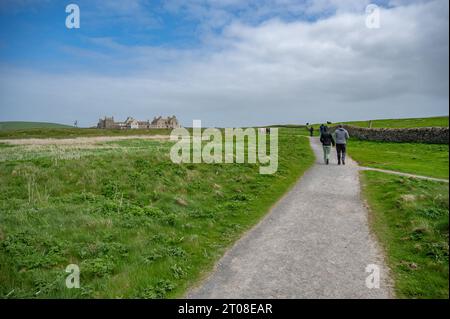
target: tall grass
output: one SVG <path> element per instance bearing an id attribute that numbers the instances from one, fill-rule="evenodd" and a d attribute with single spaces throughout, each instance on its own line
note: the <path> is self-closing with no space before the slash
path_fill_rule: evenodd
<path id="1" fill-rule="evenodd" d="M 279 169 L 275 175 L 260 175 L 256 164 L 172 164 L 168 155 L 172 143 L 143 140 L 132 140 L 103 144 L 98 150 L 78 149 L 79 156 L 75 158 L 62 156 L 71 149 L 61 149 L 59 153 L 49 149 L 39 149 L 38 156 L 19 159 L 12 155 L 24 151 L 21 147 L 0 147 L 0 213 L 0 296 L 10 298 L 168 298 L 180 296 L 212 268 L 213 264 L 245 230 L 254 225 L 312 163 L 313 157 L 308 141 L 295 129 L 281 129 L 279 143 Z M 65 284 L 65 267 L 69 264 L 78 264 L 81 271 L 81 289 L 66 289 Z"/>
<path id="2" fill-rule="evenodd" d="M 404 298 L 449 298 L 449 184 L 407 178 L 376 172 L 364 172 L 362 177 L 364 188 L 364 194 L 368 201 L 371 208 L 371 215 L 372 227 L 385 249 L 388 262 L 395 280 L 395 289 L 397 297 Z"/>

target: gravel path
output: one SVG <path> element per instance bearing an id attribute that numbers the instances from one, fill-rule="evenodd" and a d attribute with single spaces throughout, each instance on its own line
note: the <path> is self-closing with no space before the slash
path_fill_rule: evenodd
<path id="1" fill-rule="evenodd" d="M 380 249 L 369 231 L 367 210 L 360 197 L 360 187 L 358 175 L 359 168 L 356 163 L 349 159 L 346 166 L 337 166 L 334 152 L 329 166 L 323 165 L 320 142 L 315 138 L 311 138 L 311 144 L 317 159 L 316 164 L 310 169 L 284 198 L 280 200 L 267 216 L 234 245 L 222 258 L 211 275 L 198 287 L 187 293 L 187 298 L 392 298 L 391 285 Z M 379 265 L 381 279 L 380 288 L 370 289 L 366 287 L 366 279 L 369 274 L 364 271 L 369 264 Z"/>

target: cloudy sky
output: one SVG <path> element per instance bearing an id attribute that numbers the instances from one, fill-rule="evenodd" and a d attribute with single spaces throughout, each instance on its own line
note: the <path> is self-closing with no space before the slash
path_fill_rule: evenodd
<path id="1" fill-rule="evenodd" d="M 385 118 L 448 115 L 449 90 L 449 0 L 395 0 L 371 1 L 380 7 L 380 28 L 368 28 L 366 24 L 368 0 L 174 0 L 170 1 L 142 0 L 73 0 L 80 7 L 81 19 L 80 29 L 67 29 L 65 8 L 69 1 L 53 0 L 0 0 L 0 121 L 17 120 L 57 122 L 71 124 L 77 119 L 81 126 L 95 125 L 99 117 L 110 114 L 120 121 L 129 115 L 139 119 L 150 119 L 155 115 L 176 115 L 186 127 L 199 118 L 205 126 L 237 126 Z"/>

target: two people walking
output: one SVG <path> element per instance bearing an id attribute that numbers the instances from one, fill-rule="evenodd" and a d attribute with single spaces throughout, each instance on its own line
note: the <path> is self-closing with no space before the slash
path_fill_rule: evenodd
<path id="1" fill-rule="evenodd" d="M 323 145 L 324 157 L 324 161 L 327 166 L 329 163 L 330 155 L 332 146 L 336 146 L 338 165 L 345 165 L 346 153 L 346 148 L 347 140 L 349 139 L 349 135 L 347 131 L 340 124 L 332 135 L 327 126 L 321 124 L 320 129 L 320 141 Z"/>

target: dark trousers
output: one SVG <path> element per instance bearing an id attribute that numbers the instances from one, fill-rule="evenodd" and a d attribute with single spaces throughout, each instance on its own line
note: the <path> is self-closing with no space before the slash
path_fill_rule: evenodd
<path id="1" fill-rule="evenodd" d="M 336 148 L 338 160 L 339 163 L 341 163 L 341 158 L 343 163 L 344 161 L 345 163 L 346 149 L 346 144 L 336 144 Z"/>

